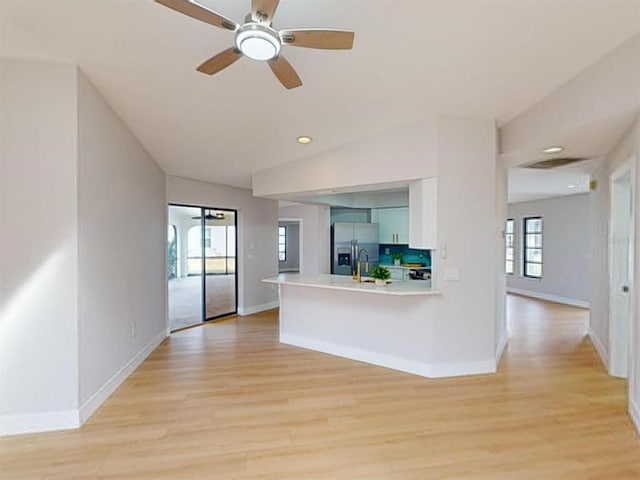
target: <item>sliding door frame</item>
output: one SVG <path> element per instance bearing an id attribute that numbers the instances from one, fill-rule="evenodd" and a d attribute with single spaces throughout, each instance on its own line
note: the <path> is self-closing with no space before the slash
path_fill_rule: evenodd
<path id="1" fill-rule="evenodd" d="M 238 210 L 225 207 L 216 207 L 199 205 L 176 203 L 167 203 L 167 208 L 172 207 L 183 207 L 200 209 L 201 249 L 202 254 L 201 263 L 201 318 L 199 323 L 192 325 L 196 326 L 206 322 L 215 320 L 237 314 L 238 310 L 238 276 L 240 268 L 240 259 L 238 255 Z M 234 310 L 210 317 L 207 317 L 206 286 L 206 276 L 207 276 L 205 247 L 206 239 L 204 234 L 206 225 L 205 210 L 216 210 L 224 212 L 229 212 L 234 214 L 234 221 L 235 237 L 234 241 L 235 245 L 234 298 Z M 225 231 L 225 247 L 227 253 L 225 259 L 225 271 L 228 276 L 228 238 L 227 231 Z M 165 258 L 165 268 L 167 268 L 168 264 Z M 181 330 L 181 328 L 174 331 Z"/>

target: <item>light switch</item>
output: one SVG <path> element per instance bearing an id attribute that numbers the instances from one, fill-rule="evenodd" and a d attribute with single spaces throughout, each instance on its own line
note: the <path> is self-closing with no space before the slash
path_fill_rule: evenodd
<path id="1" fill-rule="evenodd" d="M 459 281 L 459 269 L 457 268 L 445 268 L 444 273 L 444 281 L 449 282 L 455 282 Z"/>
<path id="2" fill-rule="evenodd" d="M 445 242 L 441 242 L 440 247 L 440 258 L 444 260 L 445 259 L 446 259 L 448 254 L 447 249 L 447 245 Z"/>

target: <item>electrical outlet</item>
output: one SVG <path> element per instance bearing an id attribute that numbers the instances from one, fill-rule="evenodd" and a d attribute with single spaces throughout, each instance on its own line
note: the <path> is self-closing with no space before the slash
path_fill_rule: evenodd
<path id="1" fill-rule="evenodd" d="M 130 334 L 132 339 L 136 337 L 136 327 L 135 322 L 131 322 L 130 329 Z"/>

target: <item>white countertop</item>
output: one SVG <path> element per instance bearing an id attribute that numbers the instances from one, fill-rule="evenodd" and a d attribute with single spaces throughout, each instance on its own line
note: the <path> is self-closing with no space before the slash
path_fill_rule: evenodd
<path id="1" fill-rule="evenodd" d="M 291 285 L 359 292 L 389 295 L 414 296 L 439 295 L 440 293 L 431 289 L 431 280 L 393 280 L 385 286 L 378 286 L 373 283 L 364 282 L 364 280 L 373 280 L 363 276 L 363 282 L 359 283 L 349 276 L 324 274 L 320 275 L 307 275 L 284 273 L 275 277 L 263 279 L 263 282 L 267 283 Z"/>

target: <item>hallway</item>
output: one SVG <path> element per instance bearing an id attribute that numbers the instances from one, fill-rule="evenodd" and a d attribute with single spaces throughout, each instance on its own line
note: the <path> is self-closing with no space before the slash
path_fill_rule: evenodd
<path id="1" fill-rule="evenodd" d="M 221 479 L 303 479 L 396 480 L 453 479 L 475 480 L 640 479 L 640 443 L 626 413 L 626 382 L 608 376 L 586 334 L 587 310 L 515 296 L 508 296 L 509 342 L 497 374 L 443 379 L 428 379 L 278 343 L 277 310 L 215 323 L 176 333 L 166 340 L 80 430 L 0 439 L 0 461 L 2 478 L 52 478 Z"/>

